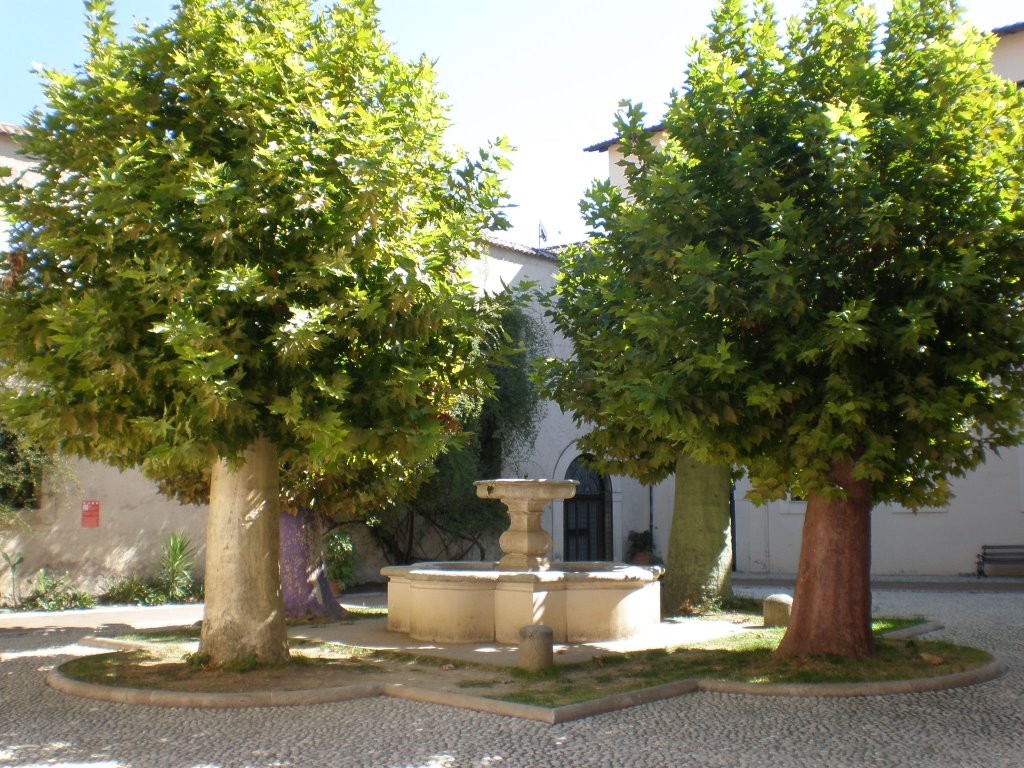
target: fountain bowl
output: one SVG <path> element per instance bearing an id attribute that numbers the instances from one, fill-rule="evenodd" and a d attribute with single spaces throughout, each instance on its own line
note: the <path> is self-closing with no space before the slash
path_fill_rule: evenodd
<path id="1" fill-rule="evenodd" d="M 627 638 L 660 621 L 660 579 L 665 570 L 659 566 L 636 566 L 610 562 L 550 563 L 551 537 L 540 522 L 547 502 L 573 497 L 578 483 L 572 480 L 498 479 L 475 482 L 478 497 L 500 499 L 509 511 L 510 525 L 498 541 L 504 555 L 498 562 L 427 562 L 409 566 L 385 566 L 380 573 L 388 579 L 388 630 L 404 633 L 416 640 L 439 642 L 486 642 L 517 643 L 521 627 L 543 623 L 551 628 L 555 642 L 595 642 Z"/>
<path id="2" fill-rule="evenodd" d="M 660 579 L 665 570 L 660 566 L 636 566 L 610 562 L 553 563 L 546 570 L 508 570 L 493 562 L 452 561 L 386 567 L 380 572 L 388 578 L 388 629 L 421 641 L 444 642 L 482 642 L 517 643 L 521 626 L 543 624 L 551 627 L 555 642 L 596 642 L 628 638 L 661 622 Z"/>

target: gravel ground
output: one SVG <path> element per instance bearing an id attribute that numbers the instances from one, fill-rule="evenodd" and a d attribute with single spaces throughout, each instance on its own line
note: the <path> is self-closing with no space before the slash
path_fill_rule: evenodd
<path id="1" fill-rule="evenodd" d="M 780 698 L 701 693 L 556 726 L 386 698 L 305 707 L 239 710 L 166 709 L 101 703 L 60 694 L 45 685 L 44 671 L 73 655 L 96 652 L 75 644 L 88 630 L 77 628 L 0 632 L 0 767 L 130 768 L 244 768 L 261 766 L 425 768 L 499 767 L 548 768 L 647 766 L 797 767 L 810 766 L 877 768 L 884 766 L 1019 768 L 1024 764 L 1024 593 L 920 592 L 884 590 L 875 592 L 876 615 L 920 614 L 945 624 L 947 629 L 933 635 L 986 648 L 1010 665 L 1010 672 L 1001 679 L 969 688 L 942 692 L 850 699 Z M 766 594 L 766 590 L 744 590 L 748 594 Z"/>

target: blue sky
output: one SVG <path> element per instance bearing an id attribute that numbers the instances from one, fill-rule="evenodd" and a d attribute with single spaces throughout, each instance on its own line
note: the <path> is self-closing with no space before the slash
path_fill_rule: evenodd
<path id="1" fill-rule="evenodd" d="M 592 179 L 607 174 L 604 156 L 582 152 L 582 148 L 613 136 L 612 120 L 620 98 L 643 102 L 656 122 L 671 89 L 682 84 L 688 44 L 709 24 L 713 0 L 401 0 L 378 0 L 383 32 L 401 54 L 410 59 L 424 53 L 436 62 L 440 87 L 449 95 L 452 122 L 449 141 L 472 149 L 499 135 L 507 136 L 517 149 L 506 185 L 517 207 L 509 210 L 514 228 L 509 238 L 534 246 L 539 221 L 543 221 L 552 243 L 580 238 L 583 233 L 577 203 Z M 0 72 L 4 73 L 0 93 L 0 121 L 17 123 L 42 99 L 38 81 L 30 72 L 34 62 L 65 70 L 82 60 L 83 5 L 79 0 L 0 0 Z M 1024 8 L 1006 0 L 962 0 L 967 20 L 984 30 L 1024 21 Z M 129 29 L 133 18 L 166 19 L 173 0 L 114 0 L 122 29 Z M 799 11 L 801 0 L 775 0 L 779 15 L 791 15 Z"/>

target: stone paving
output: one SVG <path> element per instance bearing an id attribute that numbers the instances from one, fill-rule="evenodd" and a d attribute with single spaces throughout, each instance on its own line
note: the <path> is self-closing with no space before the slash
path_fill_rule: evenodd
<path id="1" fill-rule="evenodd" d="M 44 685 L 44 671 L 73 655 L 95 651 L 74 644 L 89 631 L 81 627 L 0 631 L 0 768 L 150 768 L 228 768 L 346 766 L 397 768 L 550 768 L 643 766 L 872 767 L 889 766 L 1019 768 L 1024 764 L 1024 593 L 875 591 L 876 614 L 920 614 L 947 625 L 937 636 L 988 648 L 1011 666 L 1007 676 L 972 688 L 884 697 L 847 699 L 782 698 L 700 693 L 555 726 L 387 698 L 305 707 L 239 710 L 168 709 L 103 703 L 62 695 Z M 766 595 L 766 589 L 744 591 Z"/>

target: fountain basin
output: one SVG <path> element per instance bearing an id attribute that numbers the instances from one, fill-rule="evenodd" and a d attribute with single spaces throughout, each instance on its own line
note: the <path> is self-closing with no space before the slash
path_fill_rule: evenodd
<path id="1" fill-rule="evenodd" d="M 536 623 L 551 627 L 555 642 L 591 642 L 624 639 L 660 622 L 660 579 L 665 570 L 660 566 L 638 566 L 609 562 L 553 563 L 544 570 L 510 570 L 506 563 L 457 561 L 385 567 L 380 572 L 388 578 L 388 630 L 409 634 L 412 639 L 439 642 L 486 642 L 517 643 L 520 627 Z"/>

